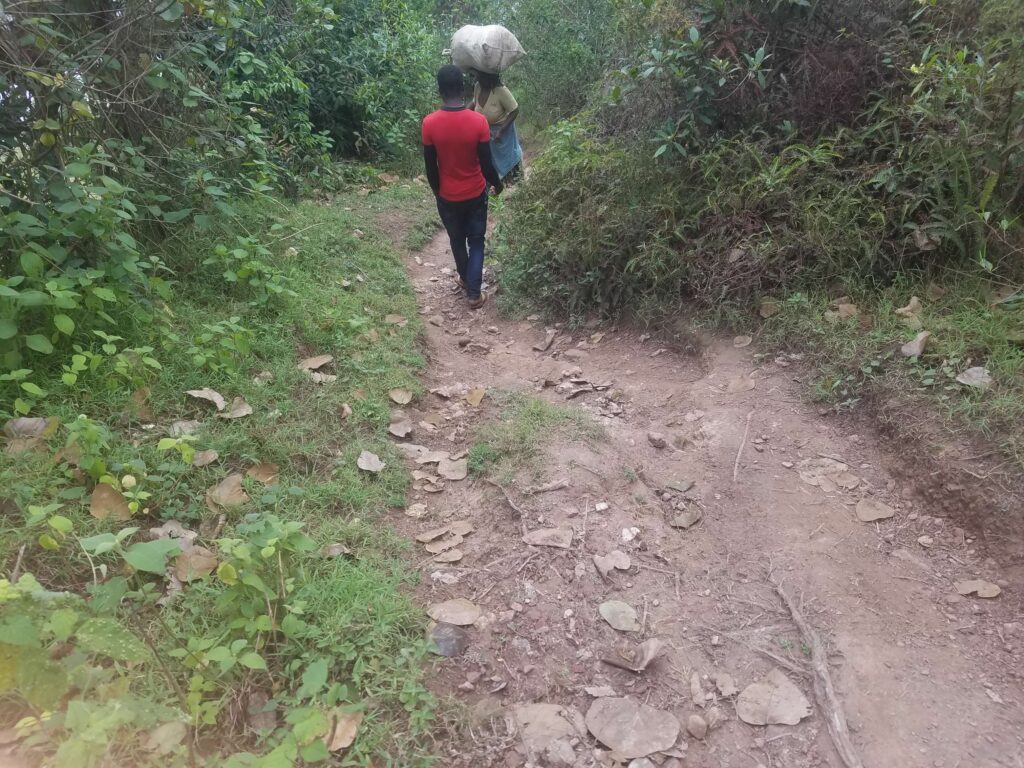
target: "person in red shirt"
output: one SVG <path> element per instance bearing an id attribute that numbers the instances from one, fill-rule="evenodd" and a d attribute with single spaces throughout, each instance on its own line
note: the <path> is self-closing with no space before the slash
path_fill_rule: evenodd
<path id="1" fill-rule="evenodd" d="M 487 295 L 481 290 L 488 204 L 487 187 L 492 186 L 496 195 L 501 193 L 503 186 L 493 166 L 490 144 L 490 126 L 483 115 L 465 107 L 463 74 L 457 66 L 449 65 L 438 70 L 437 79 L 442 108 L 426 116 L 422 124 L 422 137 L 427 178 L 437 200 L 438 212 L 448 234 L 461 285 L 472 310 L 483 306 Z"/>

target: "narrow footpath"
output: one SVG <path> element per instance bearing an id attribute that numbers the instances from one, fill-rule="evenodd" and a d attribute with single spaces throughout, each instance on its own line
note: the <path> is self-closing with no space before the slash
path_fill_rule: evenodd
<path id="1" fill-rule="evenodd" d="M 698 357 L 675 354 L 641 333 L 594 327 L 576 331 L 503 318 L 493 302 L 472 314 L 453 288 L 450 253 L 443 233 L 406 261 L 427 327 L 425 396 L 402 408 L 413 426 L 405 441 L 415 481 L 408 511 L 397 510 L 392 524 L 413 542 L 423 577 L 420 597 L 433 613 L 464 628 L 441 627 L 454 655 L 439 661 L 432 687 L 443 699 L 458 700 L 438 745 L 444 766 L 630 766 L 634 768 L 842 768 L 858 758 L 866 768 L 1021 768 L 1024 764 L 1024 571 L 1019 560 L 989 549 L 984 534 L 938 517 L 872 436 L 851 434 L 848 426 L 803 401 L 800 362 L 763 355 L 745 339 L 716 341 Z M 604 428 L 604 438 L 584 440 L 555 436 L 544 446 L 543 477 L 522 473 L 513 481 L 459 475 L 450 465 L 438 476 L 423 449 L 447 452 L 457 460 L 482 425 L 501 417 L 501 392 L 518 392 L 585 413 Z M 850 741 L 844 761 L 826 719 L 844 714 Z M 816 695 L 816 679 L 827 669 L 833 693 Z"/>

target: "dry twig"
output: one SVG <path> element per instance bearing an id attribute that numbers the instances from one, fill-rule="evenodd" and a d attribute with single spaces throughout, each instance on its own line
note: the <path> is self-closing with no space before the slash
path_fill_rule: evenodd
<path id="1" fill-rule="evenodd" d="M 733 482 L 735 483 L 737 480 L 741 456 L 748 437 L 750 424 L 754 411 L 752 410 L 747 414 L 746 421 L 746 425 L 744 433 L 735 458 L 733 473 Z"/>

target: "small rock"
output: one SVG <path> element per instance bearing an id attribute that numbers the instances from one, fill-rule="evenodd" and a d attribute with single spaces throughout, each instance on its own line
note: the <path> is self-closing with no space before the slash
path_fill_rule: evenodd
<path id="1" fill-rule="evenodd" d="M 934 542 L 933 537 L 926 535 L 921 535 L 917 540 L 920 546 L 925 548 L 929 548 L 933 546 Z"/>
<path id="2" fill-rule="evenodd" d="M 648 441 L 655 449 L 662 449 L 666 447 L 667 443 L 665 436 L 663 434 L 655 432 L 649 432 L 647 436 Z"/>
<path id="3" fill-rule="evenodd" d="M 444 320 L 443 316 L 439 315 L 434 315 L 427 319 L 429 323 L 437 327 L 443 326 Z"/>
<path id="4" fill-rule="evenodd" d="M 611 506 L 606 502 L 599 502 L 595 504 L 595 512 L 603 512 L 608 510 Z"/>
<path id="5" fill-rule="evenodd" d="M 707 733 L 708 726 L 704 718 L 699 715 L 694 714 L 689 717 L 687 721 L 687 731 L 695 738 L 700 739 L 704 739 Z"/>
<path id="6" fill-rule="evenodd" d="M 585 350 L 577 349 L 569 349 L 562 352 L 562 355 L 565 359 L 578 362 L 588 357 L 590 355 Z"/>
<path id="7" fill-rule="evenodd" d="M 670 523 L 671 527 L 687 529 L 694 525 L 702 519 L 702 513 L 697 507 L 679 512 Z"/>
<path id="8" fill-rule="evenodd" d="M 629 762 L 627 768 L 658 768 L 656 764 L 647 757 L 635 759 Z"/>
<path id="9" fill-rule="evenodd" d="M 560 767 L 571 768 L 575 765 L 576 759 L 576 755 L 570 742 L 565 738 L 560 738 L 551 742 L 545 751 L 545 755 L 547 762 L 553 768 Z"/>

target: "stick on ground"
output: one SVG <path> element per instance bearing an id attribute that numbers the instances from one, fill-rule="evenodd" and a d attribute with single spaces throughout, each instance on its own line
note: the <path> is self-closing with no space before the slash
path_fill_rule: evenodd
<path id="1" fill-rule="evenodd" d="M 747 414 L 745 430 L 735 458 L 733 473 L 733 484 L 737 481 L 740 459 L 748 437 L 750 424 L 754 411 L 752 410 Z"/>
<path id="2" fill-rule="evenodd" d="M 836 750 L 845 766 L 849 768 L 863 768 L 863 764 L 852 743 L 843 709 L 834 689 L 829 670 L 826 652 L 818 635 L 804 617 L 795 602 L 780 584 L 775 584 L 776 591 L 786 605 L 804 641 L 810 649 L 815 693 L 819 706 L 825 714 L 828 730 Z"/>

